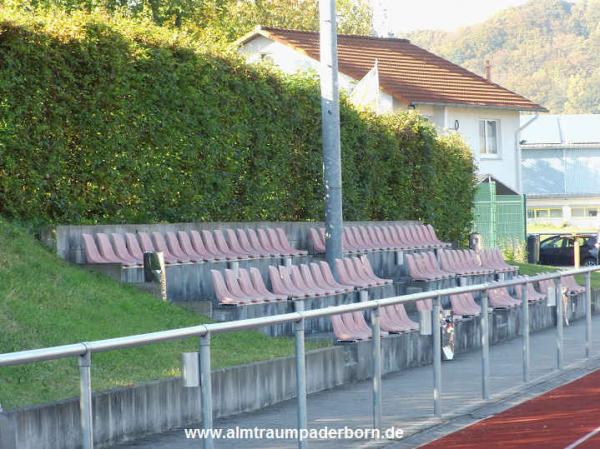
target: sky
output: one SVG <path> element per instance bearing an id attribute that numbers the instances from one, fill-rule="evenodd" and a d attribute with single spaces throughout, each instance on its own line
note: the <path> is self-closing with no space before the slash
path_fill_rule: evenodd
<path id="1" fill-rule="evenodd" d="M 403 32 L 424 29 L 436 29 L 450 31 L 466 26 L 481 22 L 501 10 L 510 7 L 524 4 L 528 0 L 398 0 L 372 0 L 375 10 L 377 27 L 385 29 L 389 27 L 386 31 Z M 387 26 L 383 24 L 382 13 L 386 8 L 388 13 Z"/>

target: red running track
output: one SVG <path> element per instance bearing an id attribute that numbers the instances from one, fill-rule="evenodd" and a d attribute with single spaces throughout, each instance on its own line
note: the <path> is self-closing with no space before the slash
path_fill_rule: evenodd
<path id="1" fill-rule="evenodd" d="M 421 447 L 423 449 L 576 449 L 600 449 L 600 370 L 595 372 L 496 415 L 488 418 L 447 436 Z"/>

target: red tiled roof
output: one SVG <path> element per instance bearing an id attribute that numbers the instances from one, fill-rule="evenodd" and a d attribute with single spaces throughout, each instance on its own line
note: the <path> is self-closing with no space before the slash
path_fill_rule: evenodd
<path id="1" fill-rule="evenodd" d="M 530 100 L 483 78 L 463 68 L 412 44 L 405 39 L 367 37 L 369 36 L 338 35 L 338 70 L 354 79 L 362 79 L 378 60 L 381 89 L 401 102 L 408 104 L 445 104 L 503 108 L 526 111 L 545 111 L 546 109 Z M 242 39 L 240 43 L 247 42 L 259 34 L 303 52 L 313 59 L 319 60 L 319 33 L 262 27 L 247 37 Z"/>

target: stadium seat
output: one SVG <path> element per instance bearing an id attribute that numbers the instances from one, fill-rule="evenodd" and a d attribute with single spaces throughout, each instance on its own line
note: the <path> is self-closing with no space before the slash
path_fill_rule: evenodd
<path id="1" fill-rule="evenodd" d="M 411 320 L 406 313 L 403 304 L 397 304 L 380 308 L 380 323 L 381 329 L 389 333 L 401 333 L 413 331 L 418 329 L 418 324 Z"/>
<path id="2" fill-rule="evenodd" d="M 108 235 L 104 233 L 96 233 L 95 235 L 98 246 L 98 250 L 100 254 L 104 259 L 110 263 L 120 264 L 124 266 L 134 266 L 138 263 L 132 258 L 127 256 L 123 258 L 119 257 L 114 251 Z"/>
<path id="3" fill-rule="evenodd" d="M 99 254 L 98 248 L 94 239 L 92 235 L 83 233 L 81 237 L 82 237 L 84 251 L 86 258 L 86 262 L 89 264 L 103 264 L 112 263 Z"/>
<path id="4" fill-rule="evenodd" d="M 211 274 L 215 293 L 218 300 L 220 304 L 229 305 L 241 305 L 248 304 L 248 301 L 238 297 L 229 291 L 222 276 L 220 272 L 216 270 L 211 270 Z"/>
<path id="5" fill-rule="evenodd" d="M 510 295 L 505 287 L 498 288 L 493 288 L 488 290 L 488 294 L 489 302 L 490 306 L 494 308 L 512 308 L 516 307 L 521 304 L 520 300 L 515 299 Z"/>
<path id="6" fill-rule="evenodd" d="M 114 250 L 116 255 L 123 260 L 127 260 L 131 262 L 136 265 L 143 265 L 143 253 L 139 252 L 137 257 L 130 251 L 127 245 L 124 235 L 119 233 L 111 233 L 110 236 L 112 240 Z"/>
<path id="7" fill-rule="evenodd" d="M 197 255 L 191 255 L 185 252 L 181 246 L 175 232 L 167 231 L 165 235 L 166 242 L 169 252 L 179 260 L 187 262 L 193 262 L 195 263 L 204 261 L 203 259 Z"/>
<path id="8" fill-rule="evenodd" d="M 481 313 L 481 308 L 475 301 L 471 293 L 461 293 L 463 294 L 451 295 L 450 298 L 451 308 L 454 315 L 465 316 L 479 316 Z"/>
<path id="9" fill-rule="evenodd" d="M 528 302 L 536 302 L 545 300 L 547 296 L 545 293 L 541 293 L 536 290 L 532 282 L 527 282 L 527 296 Z M 520 300 L 522 300 L 522 286 L 520 285 L 516 287 L 516 297 Z"/>
<path id="10" fill-rule="evenodd" d="M 154 245 L 155 250 L 162 252 L 166 263 L 186 263 L 190 261 L 186 257 L 179 258 L 170 252 L 168 248 L 165 240 L 162 234 L 158 232 L 152 232 L 152 241 Z"/>
<path id="11" fill-rule="evenodd" d="M 567 288 L 567 294 L 571 296 L 580 294 L 586 291 L 585 287 L 579 285 L 576 281 L 574 276 L 563 276 L 561 279 L 561 284 Z"/>
<path id="12" fill-rule="evenodd" d="M 184 231 L 178 231 L 177 234 L 178 241 L 182 251 L 191 259 L 193 260 L 209 262 L 215 260 L 214 257 L 207 252 L 202 242 L 200 248 L 202 253 L 196 251 L 189 234 Z M 197 231 L 191 231 L 197 234 L 197 238 L 201 243 L 201 238 Z"/>

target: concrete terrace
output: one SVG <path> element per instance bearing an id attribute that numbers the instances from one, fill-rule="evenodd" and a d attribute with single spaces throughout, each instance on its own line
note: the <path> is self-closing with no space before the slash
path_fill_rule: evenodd
<path id="1" fill-rule="evenodd" d="M 432 366 L 427 366 L 403 371 L 385 376 L 383 382 L 383 428 L 394 426 L 405 430 L 406 439 L 399 441 L 380 441 L 350 440 L 309 441 L 308 447 L 321 449 L 348 448 L 383 448 L 407 449 L 415 447 L 484 417 L 509 407 L 520 401 L 541 393 L 598 368 L 600 364 L 594 357 L 600 356 L 600 315 L 593 318 L 594 328 L 599 330 L 594 333 L 593 359 L 579 363 L 584 358 L 584 320 L 579 320 L 564 329 L 564 362 L 567 369 L 559 373 L 553 371 L 556 364 L 556 345 L 554 328 L 531 335 L 531 383 L 522 385 L 522 342 L 520 338 L 490 347 L 491 361 L 491 384 L 492 400 L 485 405 L 481 400 L 481 352 L 477 351 L 458 355 L 454 361 L 442 363 L 444 420 L 433 419 L 432 382 Z M 353 428 L 368 428 L 371 424 L 371 381 L 365 381 L 310 395 L 308 399 L 308 415 L 310 428 L 342 428 L 346 426 Z M 215 420 L 215 427 L 225 429 L 237 426 L 244 428 L 294 428 L 296 424 L 296 401 L 290 400 L 256 412 Z M 182 429 L 112 447 L 116 449 L 179 449 L 198 448 L 202 444 L 197 440 L 187 440 Z M 295 440 L 264 440 L 215 440 L 215 449 L 254 448 L 297 448 Z"/>

